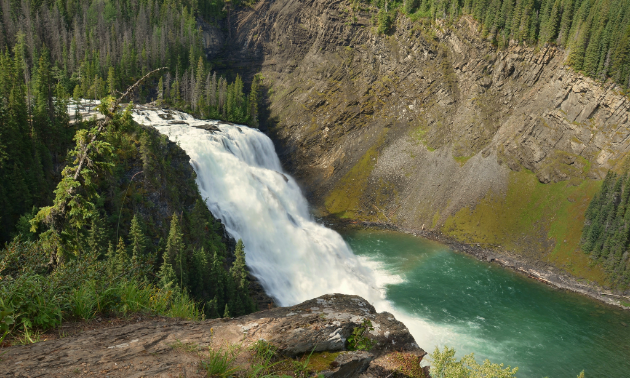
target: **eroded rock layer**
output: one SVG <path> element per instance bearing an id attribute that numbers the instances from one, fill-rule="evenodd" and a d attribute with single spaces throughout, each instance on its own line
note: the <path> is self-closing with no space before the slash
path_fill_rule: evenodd
<path id="1" fill-rule="evenodd" d="M 216 37 L 216 29 L 208 28 L 206 46 L 209 56 L 247 77 L 261 71 L 269 105 L 264 124 L 277 141 L 287 167 L 301 180 L 313 203 L 324 213 L 364 221 L 387 223 L 409 230 L 430 229 L 448 234 L 460 240 L 548 262 L 578 276 L 603 281 L 603 272 L 579 255 L 578 246 L 584 210 L 607 170 L 621 167 L 630 145 L 630 101 L 613 85 L 598 83 L 566 67 L 566 52 L 552 47 L 530 48 L 517 46 L 499 50 L 480 37 L 477 23 L 466 15 L 453 24 L 412 21 L 400 15 L 390 35 L 376 35 L 370 10 L 352 12 L 349 2 L 325 0 L 295 1 L 261 1 L 255 7 L 238 11 L 230 18 L 229 27 L 221 39 Z"/>

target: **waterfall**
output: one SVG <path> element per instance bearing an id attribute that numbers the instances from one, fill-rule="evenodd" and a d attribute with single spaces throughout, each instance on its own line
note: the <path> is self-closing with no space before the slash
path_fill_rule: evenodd
<path id="1" fill-rule="evenodd" d="M 245 246 L 246 263 L 252 273 L 261 283 L 267 293 L 283 306 L 293 305 L 327 293 L 339 293 L 360 295 L 372 303 L 383 302 L 381 293 L 377 286 L 374 273 L 359 261 L 338 233 L 317 223 L 309 212 L 308 204 L 295 180 L 283 171 L 272 142 L 266 135 L 256 129 L 215 121 L 203 121 L 181 112 L 150 109 L 136 109 L 132 117 L 139 123 L 152 126 L 182 147 L 191 158 L 191 163 L 196 173 L 198 187 L 212 214 L 223 222 L 228 233 L 237 240 L 242 239 Z"/>

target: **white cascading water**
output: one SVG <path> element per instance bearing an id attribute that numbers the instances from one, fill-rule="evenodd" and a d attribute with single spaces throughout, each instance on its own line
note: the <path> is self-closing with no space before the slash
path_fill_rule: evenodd
<path id="1" fill-rule="evenodd" d="M 266 292 L 282 306 L 293 305 L 324 294 L 337 293 L 358 295 L 368 300 L 379 311 L 389 311 L 407 326 L 418 343 L 424 347 L 454 343 L 462 334 L 454 327 L 432 324 L 423 319 L 421 314 L 409 314 L 394 307 L 385 298 L 385 285 L 401 281 L 401 277 L 391 275 L 381 268 L 380 264 L 369 260 L 359 260 L 338 233 L 315 222 L 309 211 L 307 202 L 293 178 L 283 172 L 272 142 L 267 136 L 258 130 L 217 121 L 198 120 L 186 113 L 145 108 L 134 110 L 133 119 L 139 123 L 153 127 L 183 148 L 191 158 L 191 164 L 197 174 L 198 187 L 212 214 L 223 222 L 229 234 L 237 240 L 242 239 L 245 246 L 247 265 L 263 286 Z M 215 127 L 217 131 L 208 131 L 200 127 Z M 471 341 L 476 344 L 482 343 L 480 339 Z"/>
<path id="2" fill-rule="evenodd" d="M 283 172 L 272 142 L 264 133 L 246 126 L 237 126 L 215 121 L 203 121 L 181 112 L 169 111 L 170 117 L 162 111 L 151 109 L 136 109 L 132 117 L 139 123 L 153 126 L 160 132 L 179 144 L 191 158 L 191 163 L 197 174 L 197 184 L 213 215 L 223 222 L 229 234 L 237 240 L 242 239 L 245 246 L 247 265 L 263 286 L 267 293 L 273 297 L 283 306 L 292 305 L 328 293 L 339 293 L 360 295 L 375 304 L 383 300 L 372 271 L 362 265 L 338 233 L 315 222 L 309 211 L 307 202 L 293 178 Z M 212 132 L 193 126 L 214 125 L 221 131 Z"/>
<path id="3" fill-rule="evenodd" d="M 266 135 L 256 129 L 215 121 L 199 120 L 185 113 L 152 109 L 135 109 L 132 117 L 139 123 L 152 126 L 184 149 L 191 158 L 191 164 L 197 174 L 197 184 L 212 214 L 223 222 L 229 234 L 237 240 L 242 239 L 245 246 L 247 265 L 269 294 L 282 306 L 288 306 L 326 294 L 337 293 L 358 295 L 366 299 L 379 311 L 388 311 L 405 324 L 420 345 L 428 347 L 453 343 L 460 333 L 454 328 L 430 324 L 419 314 L 409 314 L 394 307 L 385 299 L 384 288 L 389 283 L 400 282 L 401 278 L 387 273 L 377 262 L 358 259 L 338 233 L 315 222 L 309 211 L 307 202 L 293 178 L 283 172 L 272 142 Z M 198 126 L 215 126 L 217 131 L 206 131 Z"/>

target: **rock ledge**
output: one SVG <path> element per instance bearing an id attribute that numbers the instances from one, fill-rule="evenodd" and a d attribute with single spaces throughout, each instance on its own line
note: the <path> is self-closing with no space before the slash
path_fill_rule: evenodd
<path id="1" fill-rule="evenodd" d="M 392 374 L 392 370 L 383 371 L 379 364 L 378 374 L 371 372 L 370 366 L 392 353 L 406 352 L 418 356 L 418 361 L 426 354 L 417 344 L 405 325 L 386 312 L 378 313 L 363 297 L 334 294 L 319 297 L 291 307 L 271 309 L 232 319 L 217 319 L 195 322 L 170 319 L 153 319 L 125 325 L 88 331 L 80 335 L 23 346 L 15 346 L 4 349 L 0 366 L 0 376 L 14 377 L 73 376 L 141 377 L 150 376 L 170 377 L 174 376 L 199 377 L 206 376 L 199 363 L 208 347 L 217 348 L 230 344 L 240 344 L 245 352 L 237 362 L 244 370 L 248 365 L 248 354 L 247 347 L 263 338 L 277 347 L 279 352 L 289 358 L 312 352 L 336 352 L 346 350 L 346 341 L 355 327 L 368 318 L 375 327 L 370 336 L 377 344 L 368 352 L 361 351 L 341 353 L 331 365 L 330 369 L 322 372 L 327 377 L 355 377 L 361 373 L 376 376 Z"/>

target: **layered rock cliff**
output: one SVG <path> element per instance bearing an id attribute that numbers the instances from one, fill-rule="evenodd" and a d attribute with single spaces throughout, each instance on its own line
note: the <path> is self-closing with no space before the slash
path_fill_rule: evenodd
<path id="1" fill-rule="evenodd" d="M 206 48 L 209 56 L 223 72 L 240 73 L 247 78 L 260 71 L 264 79 L 268 109 L 263 125 L 276 140 L 288 169 L 301 180 L 312 202 L 322 213 L 350 219 L 391 224 L 409 230 L 431 229 L 462 241 L 558 267 L 580 277 L 605 283 L 605 274 L 578 250 L 585 209 L 608 169 L 621 169 L 630 145 L 630 101 L 613 85 L 598 83 L 575 72 L 565 65 L 567 53 L 550 46 L 498 49 L 480 38 L 475 20 L 465 16 L 453 24 L 412 21 L 400 14 L 390 35 L 377 35 L 372 24 L 373 10 L 352 11 L 349 2 L 329 0 L 263 0 L 251 8 L 233 13 L 225 31 L 206 26 Z"/>

